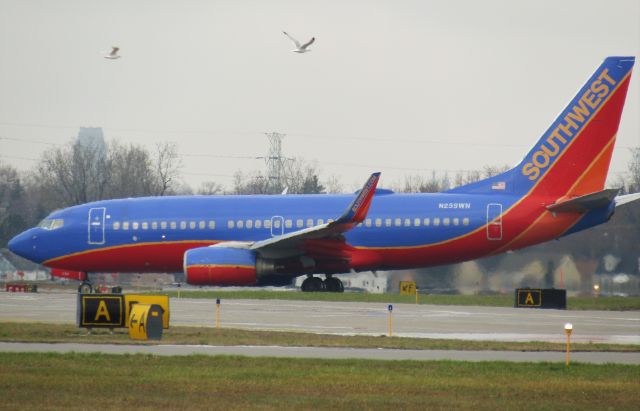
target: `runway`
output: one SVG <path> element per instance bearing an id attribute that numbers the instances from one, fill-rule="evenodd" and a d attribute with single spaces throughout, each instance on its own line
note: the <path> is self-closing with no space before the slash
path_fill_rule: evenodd
<path id="1" fill-rule="evenodd" d="M 81 344 L 61 343 L 57 344 L 35 343 L 0 343 L 0 352 L 29 352 L 86 353 L 125 354 L 147 354 L 164 356 L 189 355 L 237 355 L 253 357 L 262 357 L 336 359 L 401 360 L 424 360 L 483 361 L 533 362 L 565 362 L 565 354 L 561 352 L 480 351 L 426 350 L 377 349 L 314 347 L 247 346 L 169 345 L 145 345 Z M 584 352 L 571 354 L 572 361 L 576 362 L 597 364 L 614 363 L 640 365 L 640 353 Z"/>
<path id="2" fill-rule="evenodd" d="M 578 342 L 640 344 L 640 313 L 636 311 L 615 312 L 609 311 L 577 311 L 522 309 L 510 308 L 395 304 L 393 310 L 393 335 L 402 337 L 508 341 L 538 341 L 565 342 L 563 327 L 568 321 L 573 324 L 572 342 Z M 343 335 L 379 335 L 387 333 L 388 315 L 387 304 L 337 302 L 266 300 L 222 300 L 221 305 L 221 327 L 260 330 L 294 331 Z M 76 323 L 77 294 L 69 293 L 51 293 L 21 294 L 0 292 L 0 321 L 26 321 L 64 323 Z M 215 316 L 215 301 L 202 299 L 183 299 L 171 298 L 171 326 L 214 326 Z"/>

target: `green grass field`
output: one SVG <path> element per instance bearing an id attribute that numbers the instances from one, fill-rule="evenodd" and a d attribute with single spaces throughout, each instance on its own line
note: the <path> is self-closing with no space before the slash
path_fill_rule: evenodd
<path id="1" fill-rule="evenodd" d="M 256 409 L 465 409 L 484 410 L 507 409 L 625 410 L 637 409 L 640 386 L 640 366 L 572 364 L 569 368 L 563 364 L 482 362 L 474 363 L 441 361 L 433 362 L 291 359 L 192 356 L 186 357 L 166 357 L 139 355 L 0 353 L 0 409 L 216 409 L 233 410 Z"/>
<path id="2" fill-rule="evenodd" d="M 200 327 L 172 327 L 163 333 L 162 340 L 158 343 L 167 344 L 230 345 L 265 345 L 319 347 L 393 348 L 397 349 L 488 350 L 538 351 L 565 351 L 565 344 L 541 342 L 506 342 L 408 338 L 377 336 L 345 336 L 292 332 L 243 330 L 226 328 L 219 329 Z M 129 344 L 151 344 L 155 342 L 137 342 L 130 339 L 126 329 L 118 329 L 112 334 L 106 329 L 97 329 L 89 336 L 86 329 L 82 329 L 70 324 L 52 324 L 0 322 L 0 341 L 9 342 L 41 342 L 56 343 L 67 342 Z M 593 344 L 573 343 L 572 351 L 597 351 L 640 352 L 640 345 L 606 344 L 597 343 Z"/>
<path id="3" fill-rule="evenodd" d="M 195 298 L 220 299 L 267 299 L 356 302 L 397 303 L 406 303 L 415 304 L 416 300 L 415 296 L 406 296 L 393 293 L 382 294 L 354 293 L 349 292 L 341 293 L 306 293 L 294 291 L 258 291 L 254 290 L 240 291 L 227 291 L 223 290 L 213 291 L 173 291 L 165 293 L 172 297 Z M 457 295 L 419 294 L 418 304 L 480 306 L 514 307 L 514 295 Z M 630 310 L 640 310 L 640 297 L 567 297 L 567 310 L 613 310 L 617 311 Z"/>

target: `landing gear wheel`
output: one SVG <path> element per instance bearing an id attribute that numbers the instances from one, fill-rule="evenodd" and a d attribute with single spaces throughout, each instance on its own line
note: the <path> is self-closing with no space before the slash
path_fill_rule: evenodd
<path id="1" fill-rule="evenodd" d="M 85 294 L 91 294 L 93 290 L 91 283 L 87 282 L 83 282 L 78 288 L 78 293 Z"/>
<path id="2" fill-rule="evenodd" d="M 325 284 L 320 278 L 316 277 L 309 277 L 302 282 L 301 289 L 304 292 L 318 292 L 325 291 Z"/>
<path id="3" fill-rule="evenodd" d="M 328 277 L 324 282 L 326 291 L 331 292 L 337 292 L 339 293 L 344 292 L 344 288 L 343 284 L 340 279 L 332 277 Z"/>

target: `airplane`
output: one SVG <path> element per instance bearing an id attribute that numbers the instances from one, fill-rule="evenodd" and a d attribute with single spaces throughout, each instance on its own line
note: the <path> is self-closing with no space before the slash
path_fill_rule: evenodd
<path id="1" fill-rule="evenodd" d="M 287 285 L 297 276 L 306 275 L 301 290 L 343 292 L 344 286 L 335 274 L 352 272 L 416 268 L 460 262 L 519 249 L 568 235 L 609 221 L 617 206 L 640 199 L 640 194 L 617 195 L 619 190 L 604 188 L 635 57 L 607 57 L 518 165 L 501 174 L 439 193 L 401 194 L 377 188 L 380 172 L 373 173 L 356 194 L 328 195 L 171 196 L 104 200 L 76 206 L 53 212 L 38 225 L 14 237 L 9 243 L 11 252 L 52 269 L 52 275 L 84 281 L 80 290 L 91 291 L 86 273 L 111 272 L 184 272 L 187 283 L 197 285 Z"/>

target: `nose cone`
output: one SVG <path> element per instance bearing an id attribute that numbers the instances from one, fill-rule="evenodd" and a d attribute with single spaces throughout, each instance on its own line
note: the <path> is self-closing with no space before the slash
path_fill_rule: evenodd
<path id="1" fill-rule="evenodd" d="M 30 229 L 16 236 L 9 241 L 8 246 L 9 250 L 15 254 L 35 262 L 35 239 Z"/>

